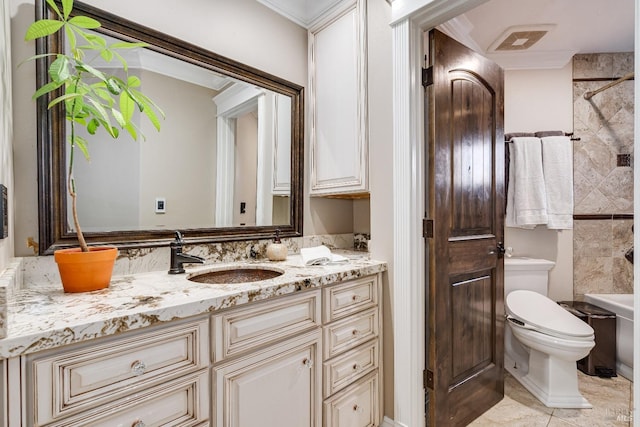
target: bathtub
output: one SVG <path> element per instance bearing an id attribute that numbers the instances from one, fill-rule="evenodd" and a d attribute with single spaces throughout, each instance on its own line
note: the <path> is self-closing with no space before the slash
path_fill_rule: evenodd
<path id="1" fill-rule="evenodd" d="M 616 313 L 617 317 L 616 328 L 616 343 L 617 361 L 616 363 L 617 373 L 630 380 L 633 381 L 633 341 L 634 301 L 633 294 L 584 294 L 584 301 L 593 304 Z"/>

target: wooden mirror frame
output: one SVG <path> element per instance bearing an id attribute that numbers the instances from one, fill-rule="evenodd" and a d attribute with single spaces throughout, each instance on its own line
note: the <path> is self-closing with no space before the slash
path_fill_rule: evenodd
<path id="1" fill-rule="evenodd" d="M 165 34 L 80 2 L 74 2 L 73 14 L 88 16 L 100 21 L 103 26 L 97 30 L 104 34 L 129 41 L 142 41 L 150 45 L 146 48 L 208 69 L 291 97 L 292 105 L 290 224 L 286 225 L 180 229 L 187 243 L 207 243 L 271 238 L 278 228 L 282 237 L 302 237 L 303 200 L 304 100 L 304 88 L 298 85 Z M 39 214 L 39 251 L 41 255 L 52 254 L 54 250 L 77 245 L 76 233 L 67 231 L 67 195 L 65 177 L 66 166 L 65 141 L 66 122 L 62 103 L 51 110 L 47 109 L 47 104 L 56 94 L 49 98 L 42 96 L 37 101 L 38 206 Z M 83 232 L 89 244 L 108 244 L 123 248 L 133 248 L 166 246 L 174 237 L 174 229 L 161 230 L 110 231 L 106 232 Z M 54 35 L 36 40 L 36 53 L 58 51 L 64 44 L 63 36 Z M 36 62 L 36 82 L 38 87 L 48 82 L 49 59 L 43 58 Z M 52 16 L 44 0 L 36 0 L 36 19 Z"/>

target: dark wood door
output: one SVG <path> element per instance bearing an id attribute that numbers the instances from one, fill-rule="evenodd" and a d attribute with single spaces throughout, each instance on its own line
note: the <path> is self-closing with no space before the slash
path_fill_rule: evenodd
<path id="1" fill-rule="evenodd" d="M 429 332 L 427 357 L 430 426 L 464 426 L 503 398 L 504 392 L 503 361 L 503 266 L 502 251 L 504 208 L 503 72 L 499 66 L 434 29 L 429 35 L 429 57 L 433 84 L 428 86 L 426 99 L 428 159 L 428 219 L 433 220 L 433 238 L 426 238 L 429 273 L 428 311 L 427 324 Z"/>

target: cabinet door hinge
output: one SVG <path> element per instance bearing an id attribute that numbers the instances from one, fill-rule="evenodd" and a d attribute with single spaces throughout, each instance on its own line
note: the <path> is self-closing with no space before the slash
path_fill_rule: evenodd
<path id="1" fill-rule="evenodd" d="M 434 228 L 433 220 L 431 219 L 423 219 L 423 237 L 426 238 L 433 238 Z"/>
<path id="2" fill-rule="evenodd" d="M 434 386 L 433 381 L 433 372 L 429 370 L 423 370 L 423 388 L 428 388 L 433 390 Z"/>
<path id="3" fill-rule="evenodd" d="M 433 84 L 433 67 L 429 67 L 427 68 L 422 68 L 422 85 L 426 88 L 429 86 Z"/>

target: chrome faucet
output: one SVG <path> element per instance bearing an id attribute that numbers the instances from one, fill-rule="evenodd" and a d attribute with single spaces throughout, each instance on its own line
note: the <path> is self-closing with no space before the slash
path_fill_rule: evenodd
<path id="1" fill-rule="evenodd" d="M 183 264 L 192 263 L 197 263 L 204 264 L 205 260 L 204 258 L 198 256 L 182 253 L 183 244 L 182 235 L 179 231 L 175 231 L 176 239 L 170 243 L 171 256 L 170 261 L 170 268 L 167 274 L 178 274 L 185 273 L 185 269 L 183 268 Z"/>

